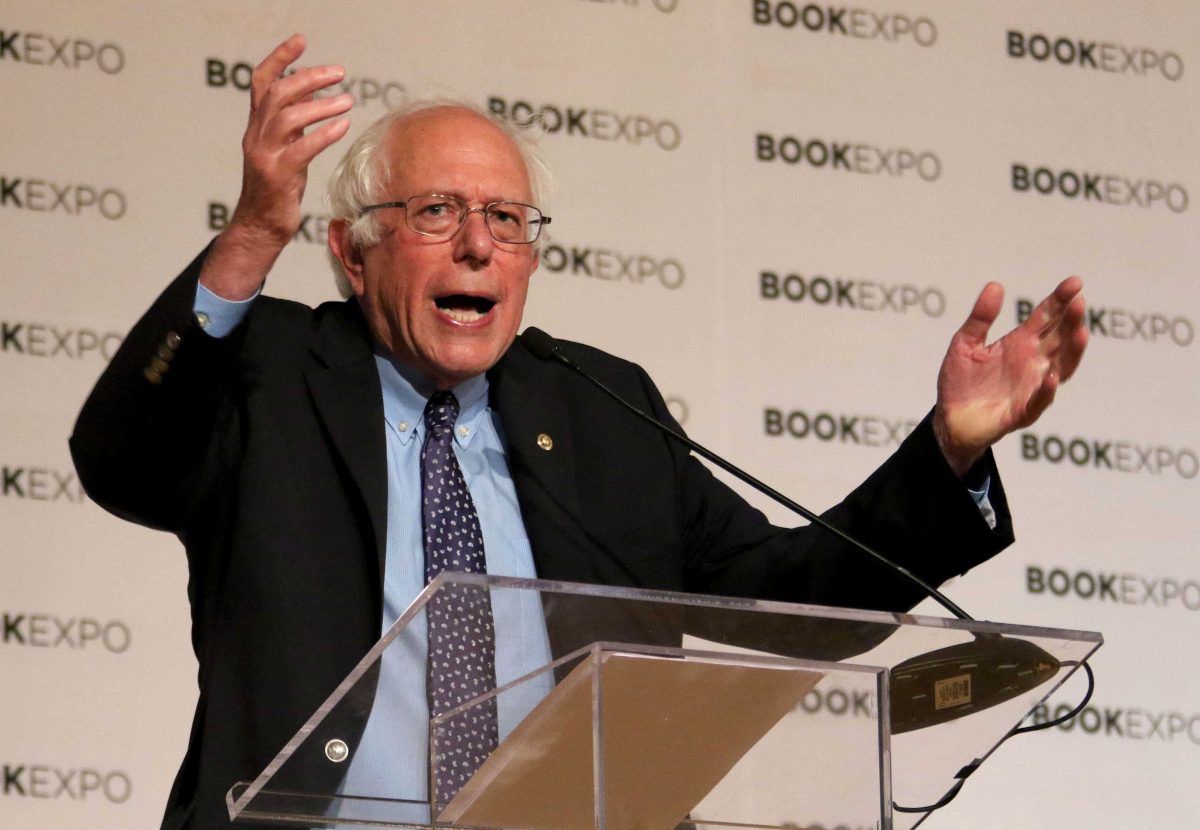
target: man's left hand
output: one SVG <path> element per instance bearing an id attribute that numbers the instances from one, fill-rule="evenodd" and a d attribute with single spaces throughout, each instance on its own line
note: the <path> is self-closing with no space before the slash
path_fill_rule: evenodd
<path id="1" fill-rule="evenodd" d="M 952 469 L 962 477 L 990 446 L 1008 433 L 1032 425 L 1052 402 L 1059 384 L 1070 378 L 1078 366 L 1088 339 L 1081 279 L 1072 276 L 1059 284 L 1053 293 L 1043 300 L 1023 323 L 989 346 L 986 341 L 988 331 L 1000 312 L 1005 292 L 1001 285 L 993 282 L 985 286 L 965 323 L 954 335 L 939 372 L 933 426 L 940 447 Z"/>

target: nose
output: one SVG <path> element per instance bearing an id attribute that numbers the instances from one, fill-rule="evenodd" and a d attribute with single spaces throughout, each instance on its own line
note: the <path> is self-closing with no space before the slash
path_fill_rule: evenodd
<path id="1" fill-rule="evenodd" d="M 463 222 L 454 238 L 456 259 L 468 259 L 486 266 L 495 250 L 494 240 L 486 224 L 484 207 L 468 209 L 464 215 Z M 478 214 L 477 218 L 471 215 Z"/>

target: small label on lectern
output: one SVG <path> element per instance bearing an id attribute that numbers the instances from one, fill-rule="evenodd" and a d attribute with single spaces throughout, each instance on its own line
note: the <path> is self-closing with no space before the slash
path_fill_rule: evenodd
<path id="1" fill-rule="evenodd" d="M 939 710 L 971 703 L 971 674 L 966 674 L 937 681 L 935 685 L 935 709 Z"/>

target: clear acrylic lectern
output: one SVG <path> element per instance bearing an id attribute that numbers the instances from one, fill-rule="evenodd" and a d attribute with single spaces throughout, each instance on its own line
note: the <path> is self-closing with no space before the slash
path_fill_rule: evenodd
<path id="1" fill-rule="evenodd" d="M 334 828 L 375 827 L 513 828 L 523 830 L 668 830 L 679 826 L 703 828 L 916 827 L 924 816 L 895 809 L 933 805 L 982 762 L 1013 727 L 1059 686 L 1103 642 L 1099 634 L 907 615 L 444 572 L 431 583 L 256 779 L 235 784 L 226 798 L 233 820 Z M 496 689 L 430 720 L 425 702 L 426 606 L 438 591 L 446 597 L 487 594 L 495 628 Z M 498 721 L 500 745 L 447 804 L 437 803 L 439 759 L 451 722 L 472 707 L 485 707 Z"/>

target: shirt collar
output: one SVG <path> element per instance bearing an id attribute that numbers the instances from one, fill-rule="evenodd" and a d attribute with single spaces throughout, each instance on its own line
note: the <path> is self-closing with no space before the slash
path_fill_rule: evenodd
<path id="1" fill-rule="evenodd" d="M 423 442 L 425 433 L 423 414 L 428 400 L 435 390 L 421 375 L 389 355 L 376 350 L 375 359 L 382 386 L 385 423 L 403 445 L 415 440 Z M 455 423 L 454 439 L 461 448 L 466 449 L 477 433 L 487 409 L 489 387 L 486 375 L 480 374 L 457 385 L 451 389 L 459 403 L 460 411 Z"/>

